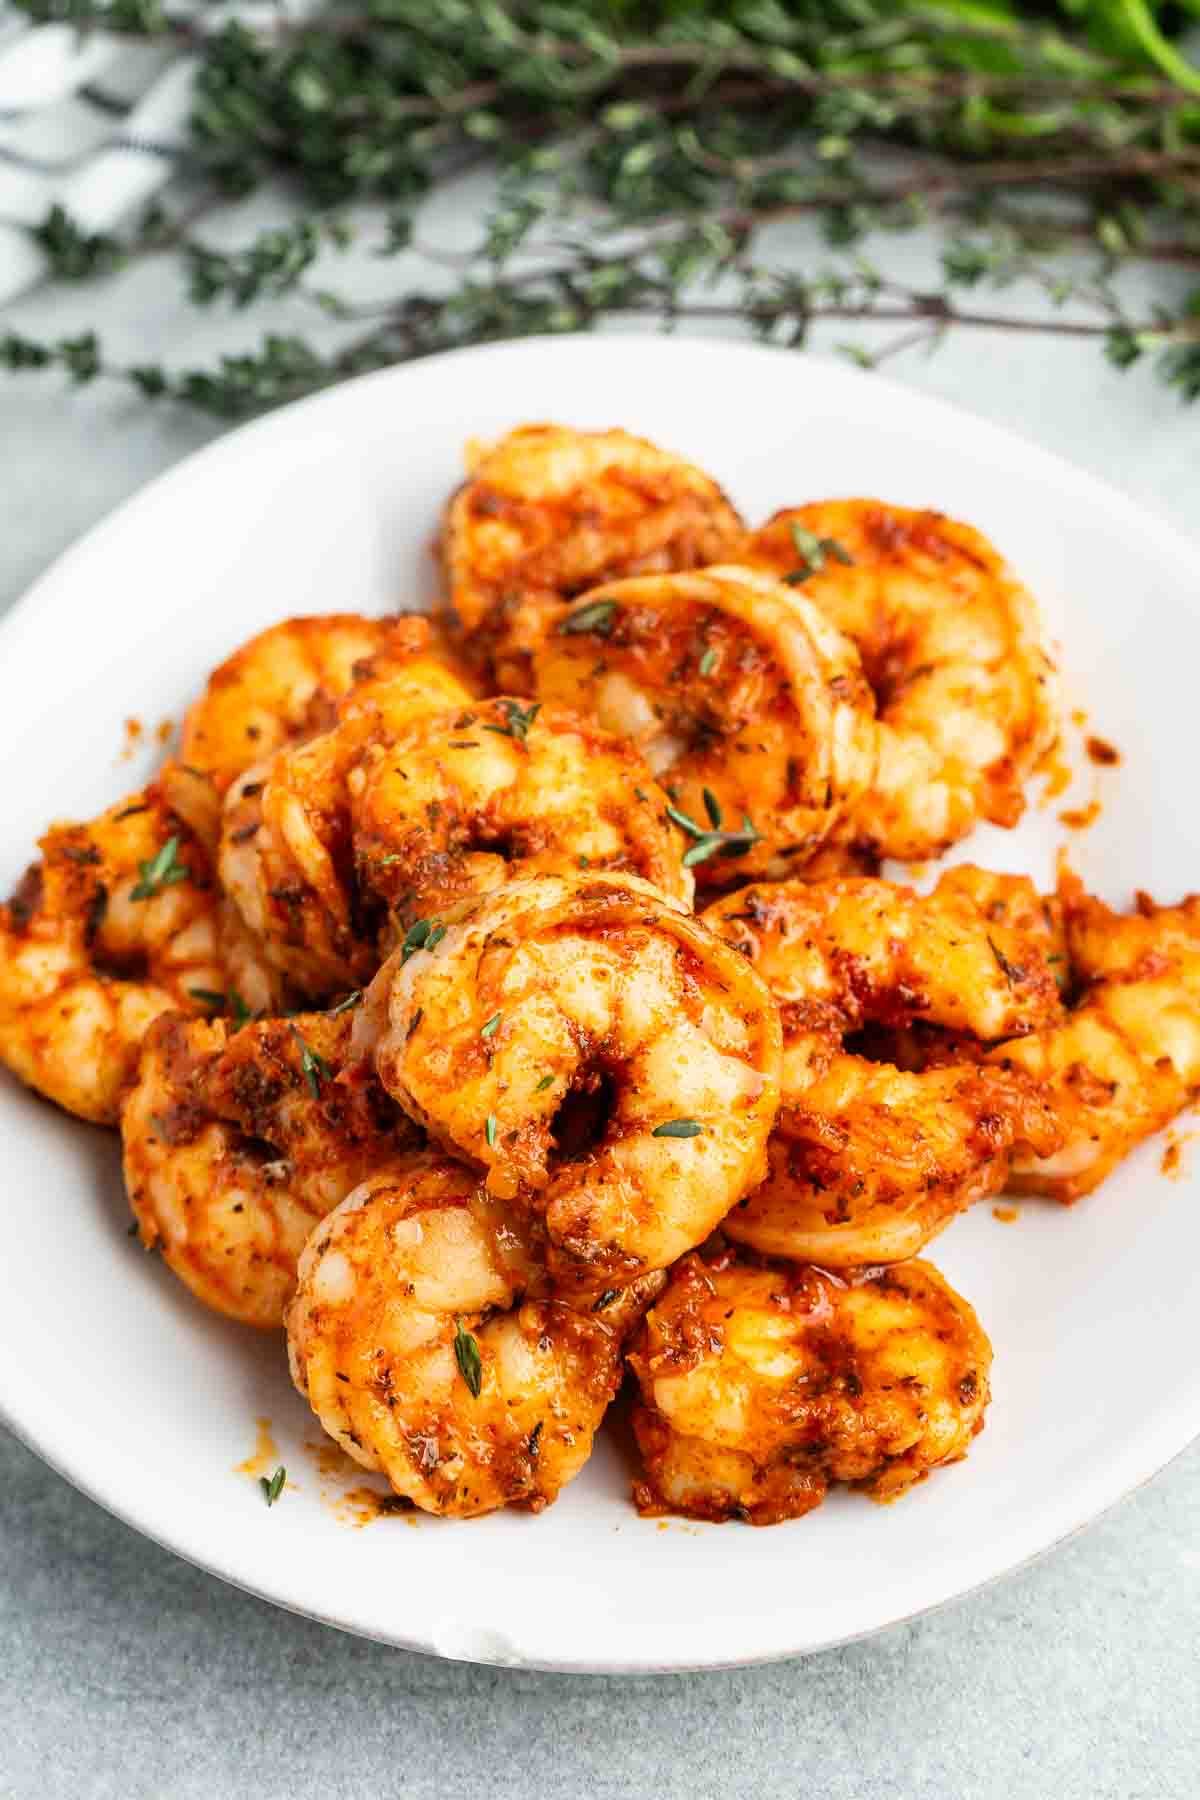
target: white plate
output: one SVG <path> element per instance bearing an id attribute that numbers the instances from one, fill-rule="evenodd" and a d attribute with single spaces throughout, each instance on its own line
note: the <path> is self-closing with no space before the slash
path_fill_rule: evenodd
<path id="1" fill-rule="evenodd" d="M 841 1493 L 805 1521 L 763 1530 L 641 1521 L 630 1507 L 624 1450 L 608 1442 L 551 1511 L 462 1524 L 385 1518 L 356 1531 L 335 1515 L 306 1443 L 318 1433 L 287 1379 L 281 1345 L 204 1313 L 160 1264 L 129 1242 L 114 1138 L 73 1122 L 5 1080 L 0 1090 L 6 1220 L 0 1331 L 0 1405 L 10 1425 L 66 1477 L 138 1529 L 221 1576 L 281 1604 L 389 1641 L 450 1656 L 570 1669 L 651 1670 L 728 1664 L 807 1651 L 877 1629 L 970 1590 L 1062 1539 L 1155 1471 L 1200 1431 L 1200 1339 L 1195 1330 L 1200 1208 L 1197 1179 L 1165 1180 L 1155 1142 L 1076 1210 L 1029 1204 L 1009 1227 L 980 1206 L 934 1245 L 933 1258 L 977 1308 L 996 1345 L 994 1406 L 969 1459 L 886 1510 Z M 1039 595 L 1064 648 L 1072 699 L 1125 754 L 1099 825 L 1075 843 L 1076 864 L 1098 891 L 1124 902 L 1135 883 L 1169 899 L 1200 883 L 1200 810 L 1195 806 L 1196 670 L 1200 665 L 1200 554 L 1124 497 L 1014 437 L 898 385 L 795 354 L 711 342 L 623 338 L 529 341 L 441 358 L 353 383 L 233 434 L 160 479 L 59 561 L 0 633 L 0 763 L 7 772 L 2 877 L 16 878 L 48 816 L 89 815 L 141 780 L 152 753 L 119 760 L 125 718 L 177 718 L 205 672 L 243 637 L 290 611 L 386 610 L 428 592 L 430 539 L 440 503 L 459 475 L 462 439 L 541 417 L 643 432 L 711 469 L 752 519 L 798 499 L 858 492 L 941 508 L 976 523 L 1003 548 Z M 1061 826 L 1036 809 L 1019 832 L 976 839 L 972 854 L 1047 879 Z M 251 1451 L 256 1414 L 269 1416 L 291 1480 L 274 1509 L 233 1465 Z"/>

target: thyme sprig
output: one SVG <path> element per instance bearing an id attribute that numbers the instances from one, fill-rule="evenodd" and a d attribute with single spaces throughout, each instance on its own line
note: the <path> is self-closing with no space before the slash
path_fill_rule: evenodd
<path id="1" fill-rule="evenodd" d="M 734 857 L 745 854 L 763 838 L 748 815 L 743 813 L 741 829 L 722 829 L 722 811 L 716 797 L 708 788 L 703 793 L 706 811 L 712 825 L 707 829 L 673 803 L 667 803 L 666 810 L 668 817 L 693 840 L 681 859 L 683 866 L 693 867 L 715 856 Z"/>
<path id="2" fill-rule="evenodd" d="M 317 338 L 267 328 L 256 345 L 201 368 L 115 361 L 90 329 L 60 338 L 0 332 L 0 366 L 17 373 L 57 372 L 77 384 L 115 377 L 147 398 L 181 402 L 223 419 L 238 419 L 385 364 L 501 337 L 583 329 L 613 317 L 701 323 L 737 319 L 773 343 L 802 344 L 817 323 L 842 322 L 845 354 L 867 366 L 955 331 L 985 328 L 1095 341 L 1118 369 L 1149 361 L 1185 400 L 1200 395 L 1200 69 L 1184 38 L 1196 7 L 1157 0 L 988 0 L 831 0 L 796 7 L 777 0 L 560 0 L 550 9 L 534 0 L 333 0 L 307 21 L 264 7 L 250 24 L 156 0 L 15 0 L 29 17 L 176 45 L 194 54 L 198 71 L 190 135 L 177 159 L 182 189 L 119 233 L 87 233 L 56 207 L 30 231 L 57 278 L 86 283 L 148 256 L 173 255 L 194 304 L 247 309 L 299 298 L 330 324 Z M 464 169 L 491 169 L 496 193 L 476 246 L 451 252 L 424 239 L 421 206 Z M 368 306 L 332 285 L 330 270 L 349 248 L 388 260 L 410 251 L 430 275 L 407 272 Z M 891 234 L 925 223 L 941 234 L 941 281 L 922 287 L 889 273 Z M 295 212 L 233 246 L 222 213 L 252 190 L 283 177 Z M 1118 275 L 1135 261 L 1165 270 L 1159 301 L 1134 315 L 1121 297 Z M 811 219 L 827 245 L 824 267 L 807 246 L 784 252 L 766 228 Z M 984 302 L 982 292 L 1016 285 L 1052 303 L 1049 313 Z M 885 267 L 865 253 L 879 242 Z"/>
<path id="3" fill-rule="evenodd" d="M 302 1073 L 314 1100 L 320 1100 L 322 1091 L 322 1081 L 334 1079 L 335 1071 L 328 1061 L 308 1043 L 294 1025 L 289 1025 L 289 1030 L 300 1049 Z"/>
<path id="4" fill-rule="evenodd" d="M 138 862 L 139 879 L 130 891 L 131 901 L 140 901 L 155 897 L 169 886 L 188 880 L 191 874 L 187 865 L 179 860 L 178 853 L 180 841 L 178 835 L 172 835 L 161 847 L 153 858 Z"/>

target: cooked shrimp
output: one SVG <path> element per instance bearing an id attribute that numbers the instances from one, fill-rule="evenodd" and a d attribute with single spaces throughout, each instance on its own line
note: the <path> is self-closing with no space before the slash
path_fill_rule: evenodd
<path id="1" fill-rule="evenodd" d="M 171 1269 L 205 1305 L 251 1325 L 278 1328 L 295 1281 L 298 1256 L 314 1225 L 371 1172 L 419 1143 L 419 1134 L 380 1087 L 370 1067 L 349 1057 L 350 1016 L 313 1014 L 247 1024 L 240 1029 L 172 1014 L 159 1018 L 147 1033 L 140 1071 L 122 1110 L 125 1180 L 144 1246 L 158 1246 Z"/>
<path id="2" fill-rule="evenodd" d="M 1070 1202 L 1091 1191 L 1140 1141 L 1159 1129 L 1200 1094 L 1200 896 L 1192 895 L 1175 906 L 1159 906 L 1142 894 L 1135 915 L 1120 915 L 1085 893 L 1077 877 L 1066 875 L 1059 884 L 1075 994 L 1066 1022 L 995 1050 L 991 1059 L 1003 1069 L 1027 1073 L 1038 1083 L 1058 1120 L 1065 1142 L 1049 1156 L 1030 1143 L 1013 1161 L 1010 1189 Z"/>
<path id="3" fill-rule="evenodd" d="M 219 864 L 221 878 L 266 957 L 310 1000 L 338 992 L 368 980 L 383 958 L 376 942 L 382 919 L 372 915 L 355 885 L 348 777 L 373 743 L 390 744 L 421 716 L 471 707 L 472 693 L 451 667 L 432 652 L 423 636 L 394 637 L 367 665 L 360 665 L 354 685 L 334 707 L 330 729 L 245 771 L 232 785 L 226 799 Z"/>
<path id="4" fill-rule="evenodd" d="M 633 747 L 571 714 L 502 698 L 420 720 L 395 740 L 373 745 L 349 776 L 357 891 L 385 904 L 389 921 L 403 932 L 415 919 L 438 913 L 469 894 L 485 892 L 523 875 L 577 869 L 632 872 L 690 908 L 693 894 L 692 874 L 681 862 L 679 836 L 667 817 L 668 802 Z"/>
<path id="5" fill-rule="evenodd" d="M 684 460 L 622 430 L 583 432 L 552 424 L 519 427 L 494 444 L 469 449 L 469 477 L 448 502 L 439 549 L 445 584 L 441 613 L 453 638 L 476 667 L 491 672 L 501 692 L 531 693 L 531 657 L 541 636 L 547 609 L 601 582 L 624 575 L 691 568 L 721 560 L 743 534 L 742 522 L 714 481 Z"/>
<path id="6" fill-rule="evenodd" d="M 537 692 L 547 702 L 594 714 L 605 728 L 630 737 L 672 796 L 701 885 L 724 885 L 756 874 L 785 875 L 811 858 L 860 799 L 874 775 L 875 726 L 872 702 L 853 648 L 805 597 L 757 572 L 719 566 L 696 572 L 613 582 L 548 615 L 550 626 L 534 661 Z"/>
<path id="7" fill-rule="evenodd" d="M 191 706 L 183 722 L 180 755 L 184 763 L 207 774 L 222 795 L 237 776 L 284 745 L 327 724 L 330 705 L 353 687 L 360 664 L 390 647 L 429 648 L 432 627 L 424 618 L 372 619 L 351 613 L 290 618 L 260 633 L 240 647 L 213 672 L 201 697 Z"/>
<path id="8" fill-rule="evenodd" d="M 622 1380 L 621 1342 L 660 1280 L 651 1276 L 598 1312 L 576 1312 L 555 1298 L 545 1279 L 530 1222 L 485 1192 L 474 1173 L 428 1152 L 395 1160 L 362 1183 L 314 1233 L 300 1259 L 300 1284 L 287 1318 L 292 1377 L 327 1430 L 358 1464 L 385 1473 L 394 1490 L 427 1512 L 469 1518 L 512 1504 L 537 1512 L 552 1502 L 588 1459 L 598 1424 Z"/>
<path id="9" fill-rule="evenodd" d="M 930 1265 L 917 1261 L 882 1270 L 863 1271 L 846 1282 L 818 1268 L 764 1262 L 719 1251 L 687 1257 L 675 1270 L 636 1338 L 629 1359 L 642 1389 L 633 1420 L 647 1481 L 634 1492 L 643 1510 L 679 1512 L 715 1521 L 736 1517 L 761 1526 L 801 1516 L 821 1503 L 831 1482 L 848 1482 L 882 1503 L 894 1500 L 938 1467 L 961 1460 L 985 1421 L 992 1349 L 972 1309 Z"/>
<path id="10" fill-rule="evenodd" d="M 764 1153 L 778 1098 L 779 1021 L 771 997 L 745 960 L 645 883 L 633 877 L 541 876 L 459 904 L 435 926 L 426 920 L 380 971 L 360 1020 L 365 1042 L 377 1033 L 376 1064 L 384 1085 L 443 1146 L 485 1172 L 489 1189 L 503 1199 L 516 1197 L 546 1220 L 555 1277 L 579 1292 L 625 1284 L 643 1272 L 663 1268 L 701 1239 L 764 1173 Z"/>
<path id="11" fill-rule="evenodd" d="M 828 883 L 755 885 L 724 898 L 706 911 L 702 922 L 751 960 L 780 1003 L 784 1030 L 782 1104 L 769 1149 L 770 1175 L 727 1217 L 725 1233 L 766 1253 L 841 1268 L 911 1257 L 962 1208 L 1004 1186 L 1013 1144 L 1029 1141 L 1048 1151 L 1059 1143 L 1054 1116 L 1032 1081 L 1003 1070 L 968 1065 L 912 1072 L 866 1058 L 845 1045 L 846 1036 L 874 1023 L 893 1027 L 920 1018 L 988 1042 L 1043 1026 L 1061 1015 L 1056 986 L 1040 940 L 986 916 L 955 884 L 926 897 L 884 880 L 848 879 Z"/>
<path id="12" fill-rule="evenodd" d="M 1056 895 L 1042 895 L 1033 881 L 1026 875 L 995 872 L 972 864 L 962 864 L 942 872 L 936 885 L 937 894 L 958 894 L 964 896 L 992 923 L 1002 925 L 1039 943 L 1061 989 L 1067 986 L 1069 978 L 1069 957 L 1061 902 Z"/>
<path id="13" fill-rule="evenodd" d="M 819 502 L 778 513 L 740 549 L 739 560 L 802 580 L 804 594 L 856 645 L 879 704 L 879 762 L 871 790 L 857 810 L 855 822 L 861 838 L 884 854 L 909 859 L 938 855 L 983 819 L 1005 827 L 1015 824 L 1024 810 L 1023 785 L 1057 734 L 1055 666 L 1044 639 L 1035 603 L 982 534 L 937 513 L 892 507 L 872 499 Z"/>
<path id="14" fill-rule="evenodd" d="M 159 781 L 113 806 L 92 822 L 54 825 L 41 840 L 42 858 L 27 871 L 10 901 L 0 909 L 0 1057 L 19 1078 L 74 1114 L 101 1124 L 116 1124 L 121 1094 L 136 1070 L 140 1043 L 151 1021 L 164 1011 L 209 1012 L 234 990 L 251 1011 L 277 1003 L 279 982 L 258 962 L 217 889 L 206 850 L 173 803 L 173 793 L 188 782 L 170 767 Z"/>

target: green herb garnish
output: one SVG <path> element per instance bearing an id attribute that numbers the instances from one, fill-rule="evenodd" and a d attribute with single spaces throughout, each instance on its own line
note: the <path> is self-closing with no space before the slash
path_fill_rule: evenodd
<path id="1" fill-rule="evenodd" d="M 692 867 L 702 863 L 714 856 L 733 857 L 745 854 L 763 838 L 747 814 L 743 814 L 743 824 L 741 830 L 725 830 L 705 827 L 673 804 L 668 804 L 667 815 L 694 841 L 681 859 L 684 867 Z M 708 790 L 704 790 L 705 805 L 711 820 L 715 812 L 720 817 L 720 808 L 715 798 Z"/>
<path id="2" fill-rule="evenodd" d="M 186 865 L 178 861 L 179 837 L 173 834 L 151 860 L 139 862 L 139 880 L 130 893 L 131 900 L 140 901 L 156 896 L 167 887 L 190 878 L 190 872 Z"/>
<path id="3" fill-rule="evenodd" d="M 543 1092 L 553 1084 L 554 1078 L 550 1073 L 541 1078 L 535 1087 L 534 1092 L 535 1094 Z"/>
<path id="4" fill-rule="evenodd" d="M 500 735 L 506 736 L 523 743 L 526 739 L 529 728 L 536 718 L 541 709 L 540 701 L 523 710 L 517 700 L 505 699 L 499 703 L 505 709 L 507 722 L 503 725 L 485 724 L 482 729 Z"/>
<path id="5" fill-rule="evenodd" d="M 707 678 L 712 672 L 716 664 L 717 654 L 716 649 L 710 646 L 704 652 L 699 661 L 698 672 L 702 678 Z"/>
<path id="6" fill-rule="evenodd" d="M 286 1469 L 284 1465 L 279 1465 L 269 1479 L 265 1476 L 259 1478 L 259 1485 L 263 1492 L 268 1507 L 274 1506 L 283 1489 L 286 1479 Z"/>
<path id="7" fill-rule="evenodd" d="M 222 992 L 196 987 L 188 989 L 189 994 L 203 1004 L 210 1006 L 213 1010 L 230 1016 L 233 1020 L 234 1030 L 238 1030 L 252 1018 L 252 1012 L 235 988 Z"/>
<path id="8" fill-rule="evenodd" d="M 701 1134 L 704 1129 L 703 1124 L 691 1119 L 681 1118 L 667 1121 L 654 1128 L 651 1135 L 660 1138 L 692 1138 Z"/>
<path id="9" fill-rule="evenodd" d="M 618 609 L 617 602 L 610 600 L 601 600 L 579 607 L 565 618 L 558 627 L 560 634 L 569 635 L 590 633 L 606 637 L 610 635 L 614 618 Z"/>
<path id="10" fill-rule="evenodd" d="M 328 1011 L 327 1017 L 337 1017 L 357 1007 L 363 999 L 363 989 L 354 989 Z"/>
<path id="11" fill-rule="evenodd" d="M 294 1025 L 289 1025 L 289 1030 L 300 1047 L 302 1072 L 307 1082 L 313 1098 L 319 1100 L 321 1096 L 321 1082 L 325 1079 L 333 1079 L 335 1072 L 329 1063 L 308 1044 Z"/>
<path id="12" fill-rule="evenodd" d="M 844 565 L 851 567 L 856 559 L 833 537 L 818 537 L 794 520 L 789 523 L 790 535 L 799 560 L 799 567 L 782 578 L 790 584 L 798 584 L 824 569 L 830 556 Z"/>
<path id="13" fill-rule="evenodd" d="M 493 1148 L 496 1144 L 497 1132 L 497 1121 L 494 1114 L 489 1114 L 485 1122 L 485 1139 L 489 1148 Z"/>
<path id="14" fill-rule="evenodd" d="M 490 1039 L 498 1029 L 502 1018 L 502 1011 L 496 1011 L 485 1023 L 480 1029 L 479 1035 L 483 1039 Z"/>
<path id="15" fill-rule="evenodd" d="M 226 994 L 221 991 L 210 990 L 201 987 L 190 987 L 187 991 L 191 997 L 195 998 L 203 1004 L 224 1012 L 227 1002 Z"/>
<path id="16" fill-rule="evenodd" d="M 433 950 L 446 934 L 446 927 L 427 919 L 421 919 L 414 922 L 407 930 L 401 946 L 401 963 L 406 963 L 410 957 L 420 950 Z"/>
<path id="17" fill-rule="evenodd" d="M 477 1341 L 458 1319 L 456 1323 L 454 1343 L 454 1354 L 461 1377 L 473 1397 L 479 1397 L 482 1383 L 482 1360 Z"/>
<path id="18" fill-rule="evenodd" d="M 1005 977 L 1010 987 L 1024 981 L 1027 973 L 1023 967 L 1010 961 L 989 934 L 988 942 L 997 963 Z"/>

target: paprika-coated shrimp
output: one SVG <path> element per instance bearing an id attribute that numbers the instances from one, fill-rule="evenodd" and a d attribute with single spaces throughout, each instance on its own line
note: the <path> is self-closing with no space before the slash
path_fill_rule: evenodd
<path id="1" fill-rule="evenodd" d="M 349 1058 L 351 1022 L 347 1015 L 312 1014 L 245 1024 L 239 1029 L 169 1013 L 156 1021 L 147 1034 L 139 1074 L 121 1110 L 125 1181 L 144 1246 L 158 1247 L 175 1274 L 207 1305 L 242 1322 L 277 1329 L 295 1282 L 297 1258 L 314 1225 L 372 1171 L 420 1142 L 419 1134 L 383 1091 L 370 1068 Z"/>
<path id="2" fill-rule="evenodd" d="M 379 1078 L 410 1114 L 449 1150 L 483 1171 L 493 1194 L 519 1200 L 546 1220 L 555 1278 L 581 1292 L 623 1285 L 645 1271 L 664 1268 L 710 1232 L 732 1205 L 760 1180 L 778 1096 L 779 1020 L 773 1001 L 747 962 L 650 887 L 633 877 L 541 876 L 460 904 L 395 953 L 376 978 L 358 1022 L 365 1042 L 374 1038 Z"/>
<path id="3" fill-rule="evenodd" d="M 236 777 L 283 746 L 328 724 L 331 705 L 354 685 L 359 667 L 380 653 L 407 654 L 434 649 L 432 625 L 424 618 L 374 619 L 355 614 L 333 614 L 290 618 L 261 632 L 233 652 L 210 676 L 204 692 L 185 715 L 181 735 L 181 761 L 208 775 L 222 796 Z"/>
<path id="4" fill-rule="evenodd" d="M 418 637 L 390 642 L 368 665 L 360 666 L 355 684 L 334 707 L 331 728 L 304 743 L 285 747 L 264 763 L 252 767 L 233 783 L 226 798 L 219 863 L 221 878 L 266 957 L 306 996 L 317 999 L 365 982 L 376 971 L 382 956 L 376 942 L 382 921 L 358 893 L 355 881 L 348 777 L 374 742 L 389 743 L 423 715 L 470 707 L 473 695 L 456 673 Z"/>
<path id="5" fill-rule="evenodd" d="M 383 1091 L 371 1068 L 348 1055 L 352 1021 L 343 1013 L 302 1013 L 293 1019 L 268 1019 L 234 1030 L 224 1021 L 204 1022 L 171 1012 L 150 1027 L 138 1075 L 120 1115 L 127 1191 L 146 1247 L 158 1246 L 168 1265 L 204 1304 L 250 1325 L 278 1327 L 295 1279 L 295 1264 L 314 1225 L 374 1169 L 420 1143 L 419 1133 Z"/>
<path id="6" fill-rule="evenodd" d="M 803 593 L 856 645 L 880 712 L 878 764 L 871 790 L 856 810 L 855 823 L 861 838 L 885 855 L 911 859 L 940 854 L 981 820 L 1012 827 L 1024 812 L 1024 784 L 1057 734 L 1055 667 L 1032 599 L 985 538 L 971 527 L 931 511 L 915 511 L 865 499 L 820 502 L 781 512 L 748 538 L 737 556 L 755 566 L 802 578 Z"/>
<path id="7" fill-rule="evenodd" d="M 373 744 L 349 776 L 357 890 L 381 900 L 400 935 L 414 919 L 438 913 L 469 894 L 483 892 L 525 875 L 566 870 L 623 871 L 638 875 L 689 908 L 694 894 L 691 872 L 681 863 L 679 835 L 667 816 L 667 800 L 633 747 L 572 714 L 502 698 L 420 720 L 392 742 Z"/>
<path id="8" fill-rule="evenodd" d="M 785 875 L 810 859 L 853 809 L 873 778 L 876 730 L 871 699 L 855 651 L 805 597 L 760 573 L 726 566 L 701 571 L 612 582 L 549 615 L 549 627 L 535 658 L 536 690 L 545 701 L 593 714 L 605 728 L 631 738 L 674 800 L 701 885 L 724 885 L 754 875 Z"/>
<path id="9" fill-rule="evenodd" d="M 688 462 L 624 431 L 584 431 L 538 423 L 517 428 L 492 445 L 468 447 L 469 475 L 447 505 L 439 546 L 445 589 L 439 612 L 453 638 L 476 668 L 491 674 L 500 692 L 531 693 L 531 658 L 544 629 L 546 609 L 601 582 L 624 575 L 690 568 L 720 561 L 743 534 L 743 523 L 713 480 Z"/>
<path id="10" fill-rule="evenodd" d="M 420 1153 L 395 1160 L 370 1176 L 317 1228 L 300 1258 L 299 1285 L 287 1319 L 292 1377 L 329 1434 L 362 1466 L 385 1473 L 393 1489 L 427 1512 L 460 1517 L 477 1516 L 507 1505 L 542 1511 L 574 1477 L 590 1454 L 596 1430 L 622 1379 L 621 1342 L 662 1279 L 651 1276 L 596 1311 L 573 1311 L 548 1288 L 532 1223 L 487 1193 L 473 1172 L 437 1154 Z"/>
<path id="11" fill-rule="evenodd" d="M 1065 1142 L 1049 1156 L 1030 1143 L 1014 1159 L 1009 1185 L 1013 1192 L 1045 1195 L 1067 1203 L 1091 1191 L 1140 1141 L 1161 1128 L 1200 1093 L 1200 896 L 1192 895 L 1175 906 L 1161 906 L 1139 893 L 1137 913 L 1122 916 L 1086 893 L 1076 876 L 1066 873 L 1059 884 L 1073 984 L 1072 1005 L 1064 1023 L 992 1051 L 992 1061 L 1004 1069 L 1024 1073 L 1036 1081 L 1055 1115 Z"/>
<path id="12" fill-rule="evenodd" d="M 989 1402 L 990 1345 L 972 1309 L 931 1266 L 918 1260 L 841 1279 L 822 1269 L 766 1261 L 718 1248 L 682 1260 L 636 1336 L 628 1358 L 642 1389 L 633 1423 L 647 1479 L 634 1493 L 644 1511 L 674 1511 L 716 1521 L 737 1517 L 759 1526 L 801 1516 L 820 1504 L 831 1482 L 848 1482 L 880 1502 L 893 1501 L 935 1469 L 965 1457 Z"/>
<path id="13" fill-rule="evenodd" d="M 252 1011 L 278 1001 L 278 979 L 261 964 L 233 912 L 221 898 L 204 845 L 189 827 L 176 795 L 198 784 L 176 765 L 168 765 L 159 780 L 86 823 L 54 825 L 41 840 L 41 860 L 31 866 L 0 914 L 0 1058 L 21 1079 L 74 1114 L 100 1124 L 116 1124 L 121 1094 L 136 1070 L 140 1043 L 151 1021 L 166 1010 L 207 1013 L 233 988 Z"/>
<path id="14" fill-rule="evenodd" d="M 1013 1144 L 1030 1141 L 1049 1151 L 1059 1142 L 1053 1116 L 1032 1080 L 971 1064 L 912 1072 L 856 1054 L 843 1040 L 866 1025 L 900 1026 L 920 1018 L 989 1043 L 1060 1018 L 1057 988 L 1040 941 L 988 917 L 954 884 L 927 897 L 884 880 L 848 879 L 826 883 L 758 884 L 724 898 L 706 911 L 702 922 L 749 958 L 780 1002 L 784 1033 L 782 1104 L 770 1145 L 768 1178 L 728 1216 L 726 1234 L 768 1253 L 840 1268 L 910 1257 L 960 1209 L 1003 1186 Z"/>

